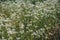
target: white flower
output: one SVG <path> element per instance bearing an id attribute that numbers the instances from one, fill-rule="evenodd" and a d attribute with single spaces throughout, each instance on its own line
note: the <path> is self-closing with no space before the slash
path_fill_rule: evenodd
<path id="1" fill-rule="evenodd" d="M 13 31 L 9 30 L 11 31 L 6 32 L 9 34 L 13 34 Z"/>
<path id="2" fill-rule="evenodd" d="M 24 32 L 24 30 L 21 30 L 20 33 L 23 34 Z"/>
<path id="3" fill-rule="evenodd" d="M 9 34 L 13 34 L 18 33 L 14 30 L 16 29 L 12 29 L 12 31 L 9 27 L 7 30 L 8 35 Z"/>
<path id="4" fill-rule="evenodd" d="M 2 39 L 3 40 L 8 40 L 3 37 L 2 38 Z"/>
<path id="5" fill-rule="evenodd" d="M 47 25 L 43 25 L 46 27 L 47 27 Z"/>
<path id="6" fill-rule="evenodd" d="M 38 20 L 40 19 L 36 16 L 33 17 Z"/>
<path id="7" fill-rule="evenodd" d="M 18 40 L 20 40 L 20 37 L 15 38 Z"/>
<path id="8" fill-rule="evenodd" d="M 33 35 L 37 35 L 34 31 L 32 34 Z"/>
<path id="9" fill-rule="evenodd" d="M 33 32 L 33 30 L 28 30 L 31 32 Z"/>
<path id="10" fill-rule="evenodd" d="M 20 28 L 23 29 L 24 28 L 24 24 L 23 23 L 19 23 Z"/>

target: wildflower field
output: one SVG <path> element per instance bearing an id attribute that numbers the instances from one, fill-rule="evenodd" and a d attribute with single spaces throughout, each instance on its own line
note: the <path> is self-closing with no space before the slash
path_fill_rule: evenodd
<path id="1" fill-rule="evenodd" d="M 59 6 L 58 4 L 59 0 L 12 0 L 8 1 L 8 0 L 3 1 L 5 0 L 0 0 L 0 40 L 60 40 L 60 28 L 58 24 L 59 21 L 57 20 L 60 18 L 59 14 L 60 16 L 60 12 L 59 9 L 60 11 Z"/>

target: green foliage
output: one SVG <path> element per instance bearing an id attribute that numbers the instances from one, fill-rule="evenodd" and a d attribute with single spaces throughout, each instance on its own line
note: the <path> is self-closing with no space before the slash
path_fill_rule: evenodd
<path id="1" fill-rule="evenodd" d="M 0 32 L 1 32 L 0 36 L 1 34 L 0 39 L 2 40 L 6 40 L 4 39 L 9 40 L 49 40 L 48 34 L 52 35 L 53 34 L 47 31 L 51 28 L 54 28 L 56 23 L 56 19 L 57 15 L 55 14 L 57 14 L 57 10 L 56 5 L 58 1 L 59 0 L 55 1 L 57 0 L 54 0 L 50 1 L 52 0 L 47 0 L 42 2 L 38 2 L 41 0 L 35 0 L 37 1 L 33 0 L 32 1 L 32 4 L 30 1 L 31 1 L 31 0 L 25 2 L 24 0 L 16 0 L 16 3 L 14 2 L 9 1 L 3 2 L 0 3 L 1 6 L 0 7 L 1 8 L 0 11 Z M 33 3 L 33 2 L 37 2 L 35 3 Z"/>

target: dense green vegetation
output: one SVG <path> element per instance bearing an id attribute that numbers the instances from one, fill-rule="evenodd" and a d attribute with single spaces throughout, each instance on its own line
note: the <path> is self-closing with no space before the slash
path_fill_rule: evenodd
<path id="1" fill-rule="evenodd" d="M 58 4 L 57 5 L 58 1 L 59 0 L 13 0 L 15 1 L 9 0 L 11 1 L 4 0 L 0 0 L 1 1 L 0 4 L 0 40 L 60 40 L 60 30 L 58 25 L 57 24 L 58 21 L 56 20 L 58 20 L 60 16 L 56 16 L 60 14 L 59 11 L 59 6 L 57 6 Z"/>

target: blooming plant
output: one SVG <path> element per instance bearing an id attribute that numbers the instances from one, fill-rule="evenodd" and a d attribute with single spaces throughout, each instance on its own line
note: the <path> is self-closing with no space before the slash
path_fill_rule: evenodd
<path id="1" fill-rule="evenodd" d="M 25 2 L 24 0 L 16 0 L 16 2 L 7 1 L 3 2 L 0 3 L 0 40 L 47 40 L 48 39 L 47 30 L 48 29 L 52 27 L 55 27 L 57 10 L 56 7 L 58 0 L 48 0 L 41 2 L 38 1 L 34 4 L 33 4 L 29 1 Z M 53 35 L 50 33 L 49 33 L 49 34 Z"/>

